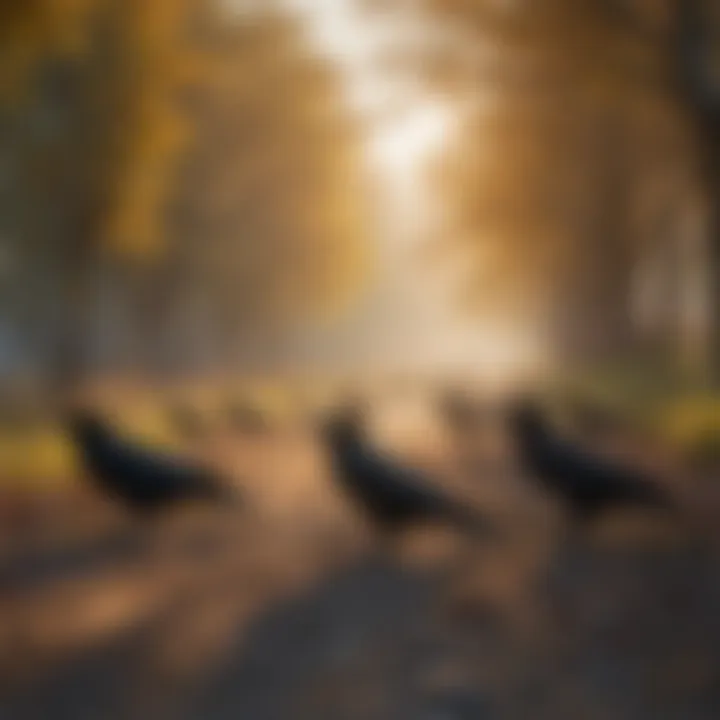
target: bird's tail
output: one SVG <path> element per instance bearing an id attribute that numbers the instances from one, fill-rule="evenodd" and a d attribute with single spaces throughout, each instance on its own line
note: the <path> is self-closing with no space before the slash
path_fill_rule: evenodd
<path id="1" fill-rule="evenodd" d="M 217 503 L 229 506 L 239 506 L 243 504 L 244 500 L 242 493 L 236 486 L 231 483 L 214 479 L 214 481 L 206 484 L 202 487 L 201 492 L 202 498 L 212 503 Z"/>

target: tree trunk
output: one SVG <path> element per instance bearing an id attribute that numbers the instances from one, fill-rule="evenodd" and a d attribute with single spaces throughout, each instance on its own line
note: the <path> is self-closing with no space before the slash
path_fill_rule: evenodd
<path id="1" fill-rule="evenodd" d="M 712 195 L 712 200 L 710 227 L 709 265 L 710 279 L 710 319 L 711 327 L 710 350 L 710 368 L 713 382 L 720 385 L 720 112 L 716 112 L 711 120 L 710 151 L 710 184 Z"/>
<path id="2" fill-rule="evenodd" d="M 77 392 L 90 373 L 92 364 L 91 349 L 96 338 L 98 270 L 97 246 L 86 222 L 76 236 L 72 251 L 66 253 L 63 264 L 58 270 L 61 277 L 60 296 L 56 316 L 54 360 L 50 369 L 50 384 L 53 397 L 65 400 Z"/>
<path id="3" fill-rule="evenodd" d="M 563 288 L 556 313 L 558 323 L 560 356 L 567 364 L 584 366 L 606 364 L 628 359 L 635 351 L 635 335 L 630 308 L 632 262 L 624 252 L 615 252 L 606 245 L 595 249 L 584 247 L 585 256 L 576 263 L 572 281 Z"/>
<path id="4" fill-rule="evenodd" d="M 707 366 L 714 381 L 720 383 L 720 83 L 710 65 L 717 60 L 717 47 L 720 43 L 720 26 L 712 10 L 712 3 L 704 0 L 677 0 L 676 9 L 677 30 L 675 42 L 679 94 L 690 114 L 696 133 L 702 173 L 710 201 L 710 245 L 709 249 L 710 285 L 709 295 L 712 317 L 710 323 L 710 336 L 707 343 Z"/>
<path id="5" fill-rule="evenodd" d="M 566 318 L 561 327 L 560 352 L 570 364 L 591 365 L 611 363 L 628 359 L 635 350 L 635 335 L 631 311 L 632 283 L 636 258 L 631 234 L 630 217 L 632 180 L 627 155 L 631 140 L 624 116 L 611 109 L 604 118 L 596 114 L 586 120 L 594 135 L 587 159 L 588 167 L 591 172 L 581 205 L 577 209 L 572 242 L 567 244 L 562 261 L 564 268 L 564 281 L 558 289 L 561 304 L 560 314 Z"/>

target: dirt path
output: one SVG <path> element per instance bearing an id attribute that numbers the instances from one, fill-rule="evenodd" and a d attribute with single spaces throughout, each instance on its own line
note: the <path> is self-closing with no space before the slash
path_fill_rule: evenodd
<path id="1" fill-rule="evenodd" d="M 716 720 L 720 711 L 720 555 L 708 538 L 642 520 L 618 520 L 578 545 L 565 543 L 552 512 L 516 477 L 471 486 L 472 498 L 502 521 L 508 536 L 500 546 L 472 548 L 463 542 L 443 545 L 442 538 L 411 538 L 403 552 L 382 556 L 345 508 L 332 501 L 243 517 L 207 516 L 196 521 L 194 543 L 167 543 L 187 531 L 172 525 L 141 545 L 93 541 L 82 552 L 37 562 L 25 575 L 7 575 L 0 599 L 0 720 L 133 720 L 140 718 L 179 720 L 451 720 L 509 718 L 548 720 Z"/>

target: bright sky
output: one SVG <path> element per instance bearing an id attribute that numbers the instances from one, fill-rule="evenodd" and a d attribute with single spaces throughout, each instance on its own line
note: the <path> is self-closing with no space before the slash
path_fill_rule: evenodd
<path id="1" fill-rule="evenodd" d="M 420 265 L 413 256 L 420 233 L 440 209 L 437 190 L 430 189 L 424 173 L 426 162 L 443 149 L 445 143 L 452 135 L 457 117 L 457 108 L 441 104 L 416 79 L 387 71 L 381 60 L 382 51 L 399 47 L 407 40 L 430 40 L 437 31 L 414 18 L 381 16 L 373 19 L 359 11 L 355 0 L 281 0 L 305 17 L 310 35 L 344 73 L 349 103 L 367 123 L 368 158 L 383 189 L 384 217 L 381 230 L 387 287 L 382 292 L 382 323 L 378 317 L 376 330 L 387 338 L 389 356 L 400 355 L 400 363 L 419 358 L 432 365 L 483 361 L 487 369 L 508 369 L 514 359 L 530 353 L 500 329 L 478 328 L 477 324 L 459 319 L 449 299 L 453 279 Z M 222 0 L 232 5 L 247 4 L 247 0 Z"/>
<path id="2" fill-rule="evenodd" d="M 386 14 L 373 20 L 359 10 L 356 0 L 279 0 L 306 18 L 306 27 L 319 48 L 327 53 L 344 74 L 348 99 L 351 105 L 368 123 L 368 158 L 398 194 L 397 201 L 416 203 L 412 194 L 419 189 L 417 181 L 425 161 L 433 153 L 439 150 L 452 129 L 453 114 L 450 109 L 432 100 L 416 79 L 401 76 L 397 73 L 388 73 L 379 56 L 385 50 L 394 48 L 418 32 L 419 23 L 402 16 L 390 17 Z M 218 0 L 235 15 L 263 5 L 263 0 Z"/>
<path id="3" fill-rule="evenodd" d="M 349 103 L 367 123 L 367 158 L 379 188 L 381 249 L 388 267 L 389 280 L 397 290 L 397 301 L 414 307 L 416 317 L 425 314 L 417 304 L 422 303 L 429 306 L 446 304 L 437 297 L 431 297 L 430 287 L 437 278 L 422 277 L 422 271 L 415 268 L 413 254 L 424 228 L 431 223 L 439 199 L 430 190 L 425 171 L 427 161 L 440 152 L 453 130 L 454 113 L 450 107 L 437 101 L 416 76 L 389 71 L 383 60 L 383 54 L 404 47 L 428 29 L 418 16 L 383 13 L 374 17 L 360 11 L 355 0 L 284 0 L 304 14 L 310 35 L 344 73 Z"/>

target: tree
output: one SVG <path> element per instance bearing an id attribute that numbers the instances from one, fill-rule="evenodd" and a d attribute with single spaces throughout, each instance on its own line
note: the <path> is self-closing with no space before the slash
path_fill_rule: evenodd
<path id="1" fill-rule="evenodd" d="M 47 358 L 59 388 L 80 381 L 97 360 L 98 346 L 124 359 L 119 365 L 145 369 L 148 363 L 166 368 L 195 350 L 216 364 L 233 353 L 243 330 L 246 343 L 274 337 L 289 324 L 336 313 L 358 292 L 367 262 L 364 228 L 365 208 L 359 137 L 341 98 L 339 80 L 308 42 L 296 21 L 266 4 L 236 23 L 218 15 L 216 3 L 203 0 L 36 0 L 22 12 L 6 12 L 4 29 L 23 52 L 0 51 L 0 77 L 17 91 L 2 96 L 0 154 L 13 181 L 0 191 L 3 227 L 22 261 L 12 301 L 30 322 L 21 323 L 33 356 Z"/>
<path id="2" fill-rule="evenodd" d="M 463 60 L 460 66 L 441 55 L 424 64 L 434 72 L 434 80 L 457 96 L 461 107 L 470 109 L 459 157 L 440 172 L 442 186 L 452 188 L 449 201 L 457 221 L 454 236 L 475 269 L 468 292 L 500 308 L 520 303 L 536 322 L 544 322 L 546 334 L 564 359 L 595 360 L 634 352 L 639 339 L 631 312 L 637 266 L 641 258 L 665 242 L 658 233 L 659 219 L 665 217 L 664 233 L 674 231 L 673 245 L 689 247 L 687 218 L 702 206 L 701 158 L 704 154 L 685 102 L 678 95 L 677 54 L 666 41 L 659 42 L 656 28 L 678 28 L 677 3 L 585 0 L 543 0 L 539 2 L 498 3 L 487 0 L 458 0 L 450 3 L 425 2 L 427 10 L 460 30 L 474 51 L 456 54 Z M 675 217 L 668 223 L 668 190 L 674 197 Z M 663 191 L 647 192 L 660 176 L 665 179 Z M 708 232 L 695 221 L 694 235 L 699 238 Z"/>
<path id="3" fill-rule="evenodd" d="M 193 56 L 186 38 L 192 5 L 190 0 L 95 0 L 38 1 L 6 14 L 3 30 L 11 41 L 0 55 L 0 74 L 6 87 L 32 86 L 16 113 L 41 119 L 50 129 L 39 137 L 29 134 L 23 162 L 28 169 L 26 176 L 17 168 L 26 195 L 34 200 L 35 210 L 53 222 L 33 230 L 41 235 L 35 241 L 53 247 L 56 309 L 54 326 L 56 378 L 63 387 L 81 377 L 86 369 L 97 297 L 97 282 L 105 253 L 131 259 L 156 252 L 164 238 L 161 220 L 175 161 L 187 136 L 178 102 L 180 92 L 189 82 Z M 74 50 L 69 58 L 63 51 Z"/>
<path id="4" fill-rule="evenodd" d="M 710 243 L 708 260 L 711 271 L 711 299 L 713 334 L 711 342 L 712 370 L 715 380 L 720 376 L 720 7 L 710 0 L 695 0 L 687 2 L 676 1 L 672 6 L 676 29 L 674 46 L 681 98 L 691 114 L 703 158 L 702 177 L 709 194 L 710 214 Z"/>
<path id="5" fill-rule="evenodd" d="M 172 231 L 177 250 L 168 267 L 169 279 L 156 287 L 175 287 L 165 298 L 165 305 L 175 317 L 174 328 L 183 326 L 183 317 L 196 317 L 217 358 L 267 361 L 272 343 L 296 324 L 336 316 L 358 294 L 368 270 L 367 211 L 359 132 L 343 100 L 338 76 L 308 43 L 296 19 L 267 9 L 246 22 L 208 25 L 203 52 L 213 65 L 195 106 L 196 141 L 181 170 Z"/>

